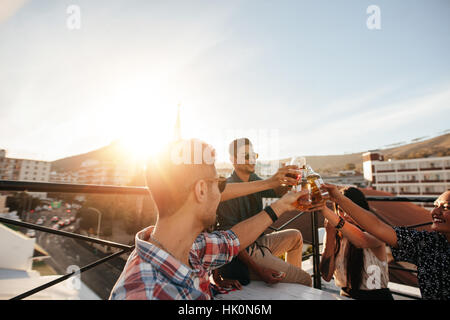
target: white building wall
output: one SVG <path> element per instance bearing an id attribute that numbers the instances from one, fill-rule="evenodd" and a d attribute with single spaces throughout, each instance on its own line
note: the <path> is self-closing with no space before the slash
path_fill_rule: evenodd
<path id="1" fill-rule="evenodd" d="M 51 163 L 45 161 L 25 160 L 25 158 L 22 162 L 19 175 L 19 180 L 24 181 L 49 182 L 50 178 Z"/>
<path id="2" fill-rule="evenodd" d="M 386 191 L 397 195 L 412 196 L 426 196 L 435 197 L 450 189 L 450 157 L 437 157 L 433 158 L 409 159 L 402 160 L 380 161 L 367 161 L 362 165 L 366 168 L 375 168 L 368 180 L 373 181 L 372 186 L 377 190 Z"/>
<path id="3" fill-rule="evenodd" d="M 30 270 L 32 265 L 32 259 L 34 250 L 35 240 L 34 238 L 29 238 L 24 235 L 9 228 L 0 223 L 0 243 L 3 243 L 0 247 L 0 269 L 26 270 Z"/>

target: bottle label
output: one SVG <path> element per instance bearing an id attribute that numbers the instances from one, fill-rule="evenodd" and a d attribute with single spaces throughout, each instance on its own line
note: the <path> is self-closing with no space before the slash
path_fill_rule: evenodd
<path id="1" fill-rule="evenodd" d="M 323 181 L 320 181 L 323 179 L 317 179 L 314 181 L 317 187 L 320 188 L 323 183 Z"/>

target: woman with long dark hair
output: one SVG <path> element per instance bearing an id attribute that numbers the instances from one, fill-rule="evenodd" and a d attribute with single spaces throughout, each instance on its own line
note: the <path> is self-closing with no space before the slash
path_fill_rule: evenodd
<path id="1" fill-rule="evenodd" d="M 329 192 L 330 200 L 346 211 L 359 225 L 376 238 L 390 246 L 394 260 L 408 262 L 417 266 L 417 276 L 421 293 L 423 299 L 434 300 L 450 300 L 450 190 L 445 191 L 434 202 L 434 209 L 430 211 L 430 219 L 432 219 L 431 231 L 421 231 L 399 226 L 391 226 L 385 223 L 367 210 L 357 205 L 341 193 L 335 185 L 324 183 L 323 187 Z M 333 225 L 342 225 L 341 220 L 334 219 Z"/>
<path id="2" fill-rule="evenodd" d="M 375 300 L 393 300 L 392 294 L 387 287 L 389 279 L 387 257 L 385 244 L 366 232 L 348 215 L 336 203 L 334 212 L 325 206 L 322 210 L 325 220 L 325 226 L 326 232 L 320 270 L 325 281 L 330 281 L 334 275 L 335 284 L 341 288 L 341 295 L 348 296 L 354 299 Z M 356 188 L 351 187 L 344 190 L 343 194 L 357 205 L 370 212 L 368 203 L 363 193 Z"/>

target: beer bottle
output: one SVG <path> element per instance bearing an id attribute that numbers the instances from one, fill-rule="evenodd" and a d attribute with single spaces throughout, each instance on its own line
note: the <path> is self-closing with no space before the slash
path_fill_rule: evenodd
<path id="1" fill-rule="evenodd" d="M 310 184 L 307 179 L 306 165 L 304 165 L 300 167 L 301 175 L 301 179 L 298 180 L 298 184 L 295 188 L 296 191 L 307 190 L 308 190 L 308 194 L 300 199 L 295 203 L 295 207 L 300 211 L 307 210 L 311 207 L 312 202 L 311 195 L 311 188 Z"/>
<path id="2" fill-rule="evenodd" d="M 318 205 L 330 198 L 328 191 L 327 191 L 321 187 L 324 183 L 320 175 L 313 170 L 309 165 L 306 165 L 306 178 L 310 186 L 311 192 L 311 196 L 312 206 Z"/>

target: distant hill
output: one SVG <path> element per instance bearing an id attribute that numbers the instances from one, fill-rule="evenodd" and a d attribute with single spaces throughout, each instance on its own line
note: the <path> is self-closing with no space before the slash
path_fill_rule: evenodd
<path id="1" fill-rule="evenodd" d="M 377 150 L 384 155 L 385 159 L 396 159 L 394 160 L 405 159 L 450 156 L 450 133 L 446 134 L 429 139 L 403 145 L 391 148 L 383 149 Z M 315 169 L 324 173 L 335 173 L 339 171 L 344 170 L 347 164 L 354 164 L 356 170 L 362 171 L 362 154 L 368 151 L 363 152 L 341 155 L 311 156 L 306 156 L 307 162 Z"/>
<path id="2" fill-rule="evenodd" d="M 439 156 L 450 156 L 450 133 L 432 138 L 391 148 L 383 149 L 378 150 L 386 157 L 384 158 L 400 159 L 417 158 Z M 52 170 L 61 171 L 70 171 L 77 170 L 80 166 L 82 162 L 88 159 L 108 160 L 121 158 L 125 159 L 126 156 L 120 148 L 119 143 L 112 143 L 112 144 L 90 152 L 61 159 L 57 160 L 52 163 Z M 324 174 L 337 173 L 338 171 L 345 170 L 347 164 L 354 164 L 356 170 L 362 171 L 362 155 L 364 152 L 340 155 L 310 156 L 306 156 L 307 162 L 316 170 Z M 289 161 L 289 159 L 284 159 L 284 161 Z"/>
<path id="3" fill-rule="evenodd" d="M 110 159 L 119 160 L 124 159 L 126 156 L 121 148 L 117 142 L 114 142 L 109 145 L 96 150 L 91 151 L 86 153 L 64 158 L 58 160 L 52 161 L 52 170 L 60 172 L 69 171 L 75 171 L 79 169 L 81 165 L 84 161 L 89 159 L 102 160 L 112 160 Z"/>
<path id="4" fill-rule="evenodd" d="M 382 152 L 385 156 L 385 158 L 400 159 L 409 159 L 418 158 L 433 157 L 450 156 L 450 133 L 430 139 L 421 141 L 393 148 L 382 150 Z"/>

